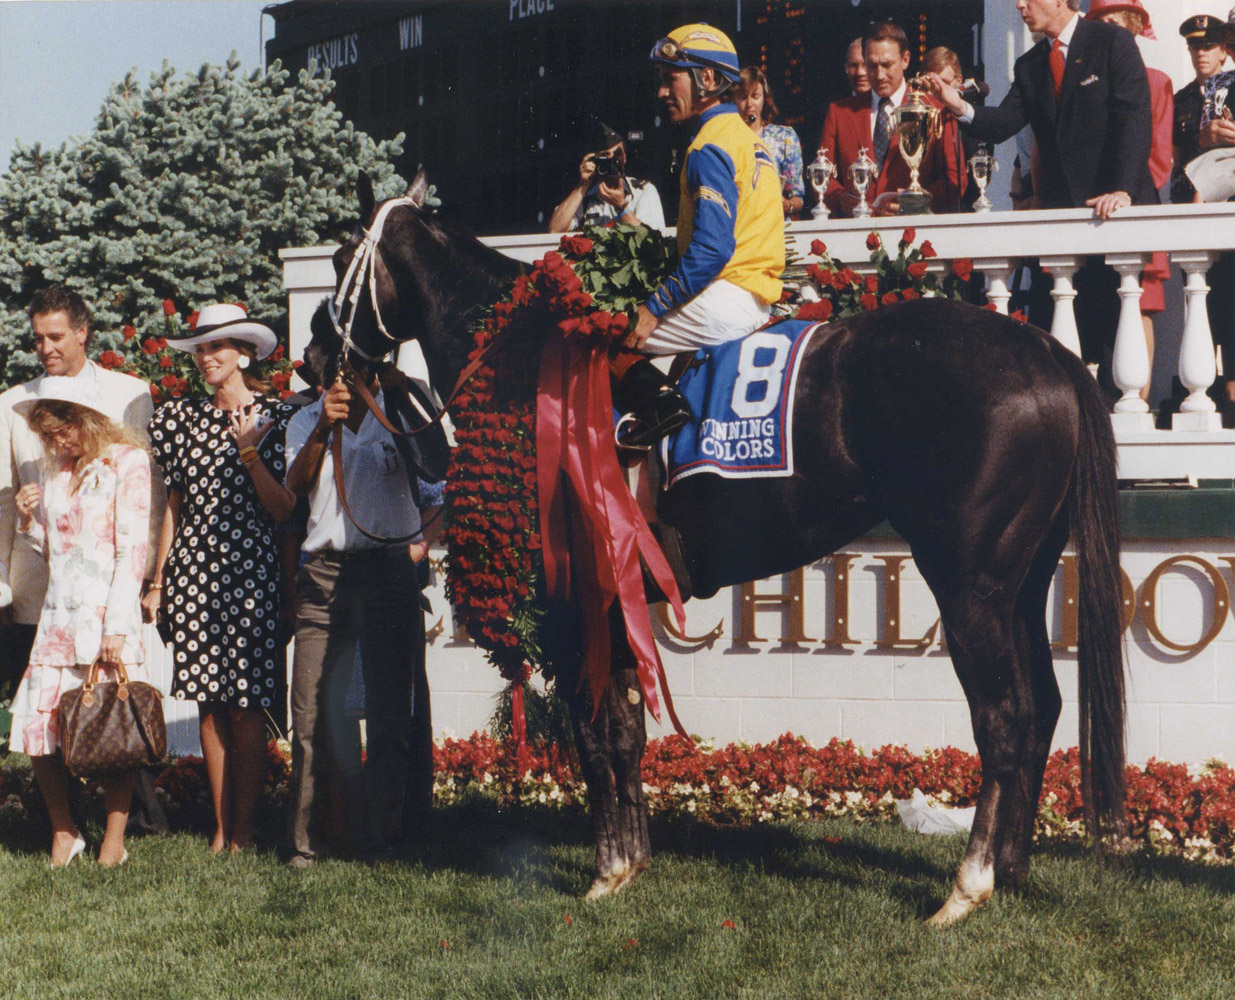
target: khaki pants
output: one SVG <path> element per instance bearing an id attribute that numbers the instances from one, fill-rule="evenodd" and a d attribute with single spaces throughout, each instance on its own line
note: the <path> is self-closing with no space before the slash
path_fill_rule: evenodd
<path id="1" fill-rule="evenodd" d="M 360 838 L 368 850 L 383 850 L 397 838 L 409 764 L 414 667 L 423 651 L 424 632 L 415 567 L 404 546 L 342 554 L 318 553 L 300 568 L 297 580 L 298 610 L 291 690 L 292 732 L 292 767 L 288 821 L 288 850 L 310 858 L 324 850 L 323 831 L 330 780 L 336 780 L 344 800 L 344 815 L 364 820 Z M 344 701 L 359 644 L 364 679 L 367 752 L 363 770 L 347 735 Z"/>

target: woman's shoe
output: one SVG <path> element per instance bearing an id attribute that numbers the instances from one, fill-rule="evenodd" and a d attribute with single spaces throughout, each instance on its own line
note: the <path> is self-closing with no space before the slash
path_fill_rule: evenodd
<path id="1" fill-rule="evenodd" d="M 82 855 L 87 845 L 83 837 L 79 834 L 76 838 L 71 848 L 70 853 L 63 865 L 55 865 L 49 862 L 50 867 L 66 867 L 74 861 L 78 857 Z"/>
<path id="2" fill-rule="evenodd" d="M 122 851 L 122 855 L 120 859 L 110 865 L 103 865 L 103 867 L 115 867 L 126 864 L 129 859 L 127 848 Z"/>

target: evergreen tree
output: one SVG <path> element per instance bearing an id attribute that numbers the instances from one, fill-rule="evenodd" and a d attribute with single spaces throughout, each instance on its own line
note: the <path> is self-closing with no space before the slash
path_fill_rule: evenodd
<path id="1" fill-rule="evenodd" d="M 52 150 L 18 145 L 0 182 L 0 381 L 7 385 L 30 377 L 38 369 L 29 347 L 25 307 L 38 289 L 61 282 L 80 291 L 94 310 L 99 350 L 115 345 L 124 323 L 136 326 L 141 336 L 160 336 L 163 322 L 162 301 L 171 298 L 184 313 L 214 301 L 243 302 L 256 319 L 277 326 L 287 321 L 279 249 L 340 240 L 356 221 L 355 181 L 362 168 L 373 178 L 380 199 L 401 193 L 404 183 L 392 169 L 404 136 L 378 143 L 346 122 L 328 98 L 334 86 L 328 74 L 313 76 L 311 66 L 294 81 L 280 63 L 245 76 L 234 53 L 225 66 L 205 65 L 198 73 L 178 75 L 166 62 L 143 89 L 130 74 L 112 88 L 89 135 Z"/>

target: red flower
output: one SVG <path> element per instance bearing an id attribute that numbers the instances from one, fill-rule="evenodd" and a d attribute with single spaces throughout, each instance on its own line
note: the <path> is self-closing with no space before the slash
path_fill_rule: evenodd
<path id="1" fill-rule="evenodd" d="M 916 279 L 924 277 L 927 272 L 928 266 L 925 261 L 918 261 L 908 266 L 907 271 L 910 276 Z"/>
<path id="2" fill-rule="evenodd" d="M 891 305 L 897 302 L 899 297 L 897 291 L 893 290 L 890 290 L 882 296 L 881 300 L 880 300 L 883 305 Z"/>
<path id="3" fill-rule="evenodd" d="M 137 335 L 137 331 L 135 327 L 131 325 L 126 325 L 122 327 L 122 335 L 124 340 L 128 341 L 132 339 Z"/>
<path id="4" fill-rule="evenodd" d="M 569 913 L 565 913 L 564 916 L 564 921 L 567 926 L 571 926 L 573 922 L 571 917 Z"/>
<path id="5" fill-rule="evenodd" d="M 725 919 L 721 924 L 722 929 L 732 930 L 736 929 L 736 925 L 732 919 Z"/>
<path id="6" fill-rule="evenodd" d="M 914 228 L 908 227 L 903 232 L 901 240 L 902 243 L 908 245 L 913 243 L 916 237 L 916 232 Z"/>
<path id="7" fill-rule="evenodd" d="M 237 302 L 233 304 L 247 314 L 248 312 L 247 305 L 241 302 Z"/>
<path id="8" fill-rule="evenodd" d="M 983 306 L 984 309 L 997 312 L 999 307 L 993 302 L 989 302 Z"/>
<path id="9" fill-rule="evenodd" d="M 968 281 L 972 275 L 973 263 L 970 258 L 960 258 L 953 261 L 952 268 L 953 273 L 962 281 Z"/>
<path id="10" fill-rule="evenodd" d="M 872 231 L 868 236 L 866 240 L 866 246 L 868 250 L 873 251 L 878 250 L 882 245 L 881 239 L 878 233 Z"/>
<path id="11" fill-rule="evenodd" d="M 1027 322 L 1027 314 L 1022 310 L 1015 310 L 1010 314 L 1010 318 L 1023 322 Z"/>
<path id="12" fill-rule="evenodd" d="M 166 389 L 171 390 L 177 387 L 180 381 L 178 377 L 173 374 L 169 374 L 160 379 L 158 384 Z"/>
<path id="13" fill-rule="evenodd" d="M 177 311 L 174 303 L 172 299 L 168 298 L 163 300 L 162 305 L 164 314 L 169 317 L 175 315 Z"/>
<path id="14" fill-rule="evenodd" d="M 901 290 L 901 298 L 907 301 L 921 298 L 920 293 L 914 288 L 911 287 Z"/>
<path id="15" fill-rule="evenodd" d="M 630 938 L 626 943 L 625 948 L 629 949 L 633 947 L 638 947 L 638 940 L 635 938 Z"/>
<path id="16" fill-rule="evenodd" d="M 147 338 L 142 345 L 142 352 L 149 355 L 157 354 L 159 352 L 160 348 L 157 340 L 153 338 Z"/>
<path id="17" fill-rule="evenodd" d="M 814 239 L 810 245 L 810 251 L 813 255 L 820 256 L 824 256 L 827 252 L 826 244 L 822 240 Z"/>
<path id="18" fill-rule="evenodd" d="M 278 362 L 283 358 L 285 353 L 283 344 L 279 343 L 271 354 L 268 360 L 271 362 Z"/>
<path id="19" fill-rule="evenodd" d="M 159 358 L 159 367 L 162 369 L 169 369 L 173 367 L 173 363 L 170 357 L 165 355 Z"/>
<path id="20" fill-rule="evenodd" d="M 829 299 L 823 299 L 817 302 L 806 303 L 797 310 L 797 318 L 801 320 L 827 321 L 833 312 L 833 302 Z"/>
<path id="21" fill-rule="evenodd" d="M 874 294 L 867 293 L 861 296 L 860 303 L 863 309 L 867 311 L 874 310 L 878 304 L 878 300 Z"/>
<path id="22" fill-rule="evenodd" d="M 191 330 L 195 330 L 199 316 L 199 312 L 195 311 L 188 316 L 187 321 L 188 325 Z"/>
<path id="23" fill-rule="evenodd" d="M 929 241 L 924 241 L 920 249 L 923 258 L 929 259 L 939 256 Z"/>
<path id="24" fill-rule="evenodd" d="M 579 236 L 567 236 L 562 238 L 560 244 L 560 248 L 573 257 L 582 257 L 592 252 L 594 245 L 593 241 L 587 237 Z"/>
<path id="25" fill-rule="evenodd" d="M 864 286 L 865 293 L 874 294 L 878 292 L 879 284 L 878 275 L 874 274 L 870 274 L 865 277 Z"/>
<path id="26" fill-rule="evenodd" d="M 113 350 L 109 350 L 102 353 L 99 358 L 100 365 L 106 369 L 111 370 L 120 367 L 124 362 L 122 356 Z"/>

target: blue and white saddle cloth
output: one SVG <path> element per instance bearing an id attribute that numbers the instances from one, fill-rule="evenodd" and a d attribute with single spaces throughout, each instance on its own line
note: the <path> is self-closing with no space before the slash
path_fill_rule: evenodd
<path id="1" fill-rule="evenodd" d="M 792 422 L 793 402 L 800 360 L 818 322 L 790 320 L 754 332 L 743 339 L 698 351 L 692 364 L 678 384 L 696 419 L 661 442 L 661 456 L 666 472 L 665 487 L 696 473 L 710 473 L 728 478 L 785 477 L 793 474 Z"/>

